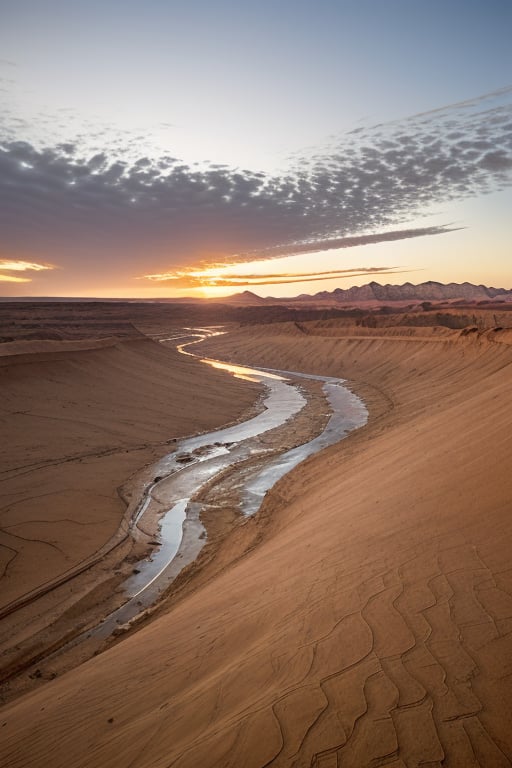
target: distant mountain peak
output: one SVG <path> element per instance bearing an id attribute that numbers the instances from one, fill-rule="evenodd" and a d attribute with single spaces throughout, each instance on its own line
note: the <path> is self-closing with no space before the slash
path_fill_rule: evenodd
<path id="1" fill-rule="evenodd" d="M 267 304 L 268 300 L 261 297 L 249 290 L 244 290 L 244 291 L 214 300 L 220 303 L 244 305 L 260 305 Z"/>

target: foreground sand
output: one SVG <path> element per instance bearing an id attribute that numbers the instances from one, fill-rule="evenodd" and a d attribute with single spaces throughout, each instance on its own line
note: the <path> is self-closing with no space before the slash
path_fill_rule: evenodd
<path id="1" fill-rule="evenodd" d="M 308 324 L 301 329 L 292 324 L 239 331 L 215 343 L 218 356 L 349 377 L 373 409 L 371 423 L 339 445 L 312 459 L 278 484 L 259 516 L 233 531 L 206 578 L 200 576 L 151 624 L 89 662 L 2 709 L 0 761 L 4 766 L 106 767 L 287 766 L 506 766 L 512 763 L 512 569 L 510 562 L 512 477 L 512 347 L 506 332 L 460 336 L 457 332 L 402 338 L 396 335 L 352 338 L 337 335 L 335 325 Z"/>

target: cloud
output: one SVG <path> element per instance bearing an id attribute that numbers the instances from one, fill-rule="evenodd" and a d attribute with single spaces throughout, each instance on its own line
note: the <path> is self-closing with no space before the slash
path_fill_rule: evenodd
<path id="1" fill-rule="evenodd" d="M 239 261 L 451 232 L 449 225 L 419 229 L 405 228 L 406 223 L 433 206 L 480 195 L 509 186 L 512 178 L 512 114 L 509 90 L 489 98 L 484 97 L 399 121 L 346 134 L 326 149 L 294 160 L 285 172 L 275 175 L 220 165 L 183 163 L 168 153 L 156 158 L 142 154 L 132 160 L 133 145 L 127 150 L 87 152 L 79 140 L 41 148 L 6 136 L 0 143 L 0 246 L 37 254 L 53 252 L 64 267 L 97 272 L 99 266 L 113 275 L 131 270 L 134 276 L 140 273 L 142 260 L 154 274 L 208 260 Z"/>
<path id="2" fill-rule="evenodd" d="M 19 283 L 24 283 L 31 282 L 31 278 L 27 277 L 21 277 L 17 275 L 13 275 L 3 274 L 6 272 L 20 272 L 33 271 L 37 272 L 54 269 L 53 265 L 46 264 L 42 264 L 20 260 L 16 260 L 0 259 L 0 282 Z"/>
<path id="3" fill-rule="evenodd" d="M 32 281 L 28 278 L 21 278 L 17 276 L 6 275 L 1 273 L 0 274 L 0 282 L 19 283 L 24 283 L 30 282 Z"/>
<path id="4" fill-rule="evenodd" d="M 202 273 L 195 271 L 188 272 L 180 270 L 156 274 L 145 275 L 142 279 L 147 279 L 153 282 L 167 284 L 175 288 L 187 288 L 185 289 L 212 287 L 245 287 L 267 285 L 274 285 L 323 280 L 334 278 L 351 278 L 363 276 L 398 274 L 411 271 L 393 267 L 359 267 L 350 269 L 304 272 L 300 273 L 284 272 L 265 274 L 215 274 L 214 270 L 207 270 Z"/>
<path id="5" fill-rule="evenodd" d="M 33 262 L 28 262 L 20 260 L 10 260 L 0 259 L 0 270 L 15 271 L 28 271 L 26 270 L 39 271 L 54 269 L 53 265 L 35 263 Z"/>
<path id="6" fill-rule="evenodd" d="M 430 235 L 437 235 L 457 231 L 462 228 L 448 225 L 408 229 L 373 234 L 322 240 L 317 241 L 276 246 L 259 252 L 250 254 L 252 257 L 269 258 L 303 254 L 315 252 L 321 248 L 322 251 L 340 249 L 412 238 Z"/>

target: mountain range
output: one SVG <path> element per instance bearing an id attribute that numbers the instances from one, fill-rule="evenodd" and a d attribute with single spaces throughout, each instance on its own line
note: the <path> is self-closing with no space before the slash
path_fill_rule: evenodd
<path id="1" fill-rule="evenodd" d="M 244 305 L 297 304 L 324 304 L 334 305 L 386 304 L 396 302 L 449 302 L 458 301 L 471 302 L 512 301 L 512 289 L 497 288 L 471 284 L 470 282 L 445 284 L 434 281 L 428 281 L 415 285 L 409 282 L 399 285 L 387 284 L 383 285 L 373 281 L 363 286 L 354 286 L 346 289 L 336 288 L 332 292 L 323 291 L 312 294 L 304 294 L 291 298 L 263 298 L 248 290 L 231 296 L 217 299 L 218 302 Z"/>

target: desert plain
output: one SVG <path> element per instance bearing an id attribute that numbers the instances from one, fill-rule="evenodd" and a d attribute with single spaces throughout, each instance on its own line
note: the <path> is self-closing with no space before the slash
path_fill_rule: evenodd
<path id="1" fill-rule="evenodd" d="M 0 764 L 15 768 L 161 768 L 298 766 L 308 768 L 443 766 L 469 768 L 512 765 L 512 451 L 512 313 L 452 311 L 453 322 L 413 322 L 389 315 L 368 323 L 322 313 L 249 316 L 154 305 L 11 305 L 9 331 L 3 314 L 0 372 L 2 436 L 0 489 L 2 704 L 0 711 Z M 174 439 L 242 419 L 259 408 L 262 388 L 177 353 L 175 337 L 186 335 L 185 327 L 225 322 L 226 333 L 197 345 L 203 355 L 241 363 L 344 378 L 369 409 L 368 423 L 286 475 L 268 494 L 257 515 L 241 520 L 233 513 L 207 528 L 212 545 L 142 621 L 101 648 L 77 650 L 59 662 L 59 647 L 108 605 L 141 548 L 127 536 L 125 514 L 141 471 L 172 448 Z"/>

